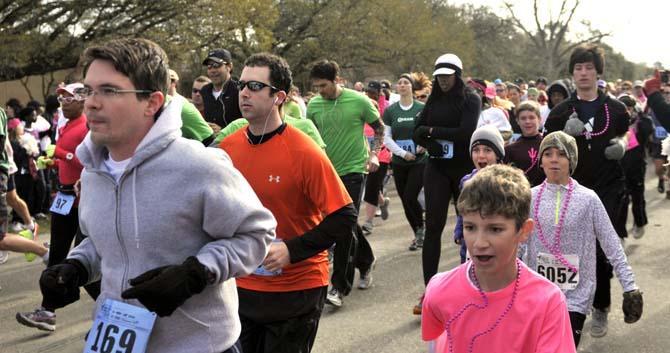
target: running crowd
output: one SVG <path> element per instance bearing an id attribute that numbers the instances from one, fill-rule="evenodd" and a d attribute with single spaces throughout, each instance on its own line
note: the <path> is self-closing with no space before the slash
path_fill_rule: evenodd
<path id="1" fill-rule="evenodd" d="M 84 80 L 60 85 L 43 110 L 37 102 L 24 107 L 14 98 L 0 112 L 0 135 L 6 147 L 0 157 L 0 261 L 11 251 L 25 253 L 29 262 L 40 256 L 47 266 L 38 280 L 42 298 L 35 310 L 15 314 L 20 325 L 55 332 L 57 310 L 80 300 L 80 286 L 96 301 L 91 329 L 86 337 L 85 352 L 311 352 L 325 304 L 340 308 L 353 287 L 371 289 L 376 258 L 366 236 L 373 232 L 376 213 L 387 219 L 389 203 L 384 187 L 391 175 L 414 238 L 408 239 L 409 251 L 421 251 L 425 292 L 411 310 L 421 316 L 422 336 L 432 352 L 492 352 L 502 347 L 513 352 L 576 352 L 587 315 L 592 315 L 591 336 L 606 336 L 611 301 L 610 282 L 614 271 L 623 289 L 623 310 L 626 323 L 635 323 L 643 314 L 643 297 L 621 246 L 627 237 L 628 204 L 632 204 L 634 239 L 643 237 L 647 220 L 644 195 L 645 156 L 650 152 L 658 177 L 658 191 L 670 197 L 664 166 L 670 147 L 670 87 L 666 71 L 644 81 L 604 82 L 604 54 L 596 44 L 576 47 L 569 58 L 570 77 L 550 83 L 543 76 L 534 81 L 467 78 L 460 58 L 452 53 L 437 57 L 432 75 L 404 72 L 395 81 L 356 82 L 350 90 L 336 62 L 327 59 L 314 63 L 309 74 L 315 92 L 301 96 L 285 59 L 264 52 L 245 59 L 239 78 L 233 77 L 232 53 L 225 49 L 211 50 L 201 63 L 208 73 L 194 80 L 190 100 L 177 93 L 179 78 L 161 47 L 145 39 L 120 39 L 85 49 L 80 61 Z M 457 209 L 453 240 L 460 248 L 461 266 L 438 274 L 443 232 L 452 200 Z M 35 219 L 51 212 L 51 243 L 41 245 Z M 17 214 L 10 230 L 8 206 Z"/>

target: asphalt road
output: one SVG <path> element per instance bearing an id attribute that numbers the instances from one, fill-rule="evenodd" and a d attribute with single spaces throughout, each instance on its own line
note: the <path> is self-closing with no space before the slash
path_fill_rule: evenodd
<path id="1" fill-rule="evenodd" d="M 411 238 L 410 229 L 405 220 L 399 201 L 391 190 L 391 216 L 386 222 L 377 218 L 374 232 L 368 238 L 375 252 L 377 259 L 373 288 L 364 291 L 356 289 L 345 299 L 344 306 L 337 310 L 327 307 L 323 314 L 313 353 L 372 352 L 396 353 L 426 352 L 426 344 L 420 340 L 420 319 L 412 315 L 411 310 L 423 290 L 420 253 L 406 250 Z M 647 181 L 647 207 L 650 223 L 643 238 L 638 240 L 630 239 L 625 246 L 638 283 L 644 292 L 645 310 L 640 322 L 630 325 L 624 323 L 621 309 L 621 286 L 613 279 L 613 302 L 608 335 L 603 338 L 595 339 L 589 336 L 590 319 L 587 319 L 579 352 L 635 353 L 664 353 L 670 351 L 670 265 L 668 258 L 670 254 L 670 201 L 656 191 L 656 183 L 649 169 Z M 90 325 L 92 302 L 82 290 L 82 301 L 57 312 L 57 331 L 51 334 L 19 325 L 14 318 L 16 311 L 29 311 L 39 304 L 41 298 L 37 282 L 38 277 L 43 267 L 40 262 L 26 263 L 22 255 L 12 254 L 8 263 L 0 266 L 0 353 L 21 353 L 82 352 L 83 338 Z M 443 241 L 441 271 L 450 269 L 458 264 L 458 253 L 450 235 L 454 222 L 454 212 L 451 208 Z"/>

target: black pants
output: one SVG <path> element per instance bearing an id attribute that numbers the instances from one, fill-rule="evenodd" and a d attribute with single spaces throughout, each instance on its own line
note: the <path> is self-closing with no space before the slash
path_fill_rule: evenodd
<path id="1" fill-rule="evenodd" d="M 624 201 L 626 196 L 625 193 L 625 186 L 623 181 L 616 183 L 604 190 L 596 190 L 597 195 L 599 196 L 614 227 L 619 237 L 624 238 L 627 234 L 624 223 L 621 218 L 621 209 L 627 206 Z M 598 241 L 596 249 L 596 288 L 593 307 L 600 310 L 604 310 L 610 307 L 611 301 L 611 286 L 610 281 L 613 276 L 613 270 Z"/>
<path id="2" fill-rule="evenodd" d="M 369 173 L 366 179 L 365 190 L 363 200 L 369 204 L 374 206 L 378 206 L 379 196 L 380 192 L 382 192 L 384 183 L 384 179 L 387 173 L 389 165 L 388 163 L 380 163 L 379 167 L 374 173 Z"/>
<path id="3" fill-rule="evenodd" d="M 642 165 L 632 167 L 626 170 L 626 199 L 625 201 L 626 207 L 624 207 L 621 215 L 623 224 L 626 224 L 628 215 L 628 204 L 632 202 L 632 210 L 634 222 L 634 225 L 641 227 L 647 225 L 648 221 L 646 211 L 646 203 L 644 195 L 644 190 L 645 186 L 644 182 L 646 169 L 646 165 L 642 164 Z"/>
<path id="4" fill-rule="evenodd" d="M 576 312 L 569 312 L 570 321 L 573 335 L 573 338 L 575 343 L 575 347 L 578 347 L 580 340 L 584 324 L 586 317 L 586 315 Z"/>
<path id="5" fill-rule="evenodd" d="M 352 289 L 356 267 L 362 272 L 368 271 L 374 260 L 374 255 L 369 243 L 363 234 L 360 226 L 357 223 L 352 231 L 354 233 L 352 237 L 346 241 L 337 241 L 334 253 L 333 273 L 331 279 L 332 286 L 346 296 Z M 340 177 L 358 212 L 360 208 L 362 186 L 365 182 L 365 175 L 358 173 L 352 173 Z"/>
<path id="6" fill-rule="evenodd" d="M 238 287 L 239 305 L 239 314 L 242 326 L 242 332 L 240 338 L 244 353 L 307 353 L 311 351 L 318 329 L 319 320 L 324 306 L 327 290 L 327 286 L 305 290 L 288 292 L 261 292 L 248 290 Z"/>
<path id="7" fill-rule="evenodd" d="M 424 185 L 426 205 L 426 223 L 424 243 L 422 251 L 422 260 L 424 281 L 426 285 L 437 272 L 441 253 L 441 236 L 446 223 L 449 204 L 452 199 L 457 200 L 460 193 L 459 185 L 460 179 L 464 176 L 466 172 L 458 173 L 451 171 L 447 174 L 435 163 L 429 160 L 426 165 L 424 173 Z"/>
<path id="8" fill-rule="evenodd" d="M 36 198 L 35 191 L 35 185 L 36 181 L 29 173 L 25 174 L 19 174 L 18 172 L 14 174 L 14 179 L 17 195 L 25 202 L 30 214 L 34 216 Z M 15 220 L 18 215 L 15 211 Z"/>
<path id="9" fill-rule="evenodd" d="M 401 200 L 405 215 L 413 231 L 415 232 L 424 225 L 423 218 L 423 210 L 418 200 L 419 193 L 423 185 L 423 180 L 425 164 L 412 164 L 408 165 L 392 164 L 394 180 L 399 197 Z"/>

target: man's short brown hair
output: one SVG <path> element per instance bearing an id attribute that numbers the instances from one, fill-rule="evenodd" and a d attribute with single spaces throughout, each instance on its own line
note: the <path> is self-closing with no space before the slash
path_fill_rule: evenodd
<path id="1" fill-rule="evenodd" d="M 602 75 L 604 71 L 605 60 L 603 51 L 598 45 L 594 44 L 583 44 L 574 49 L 570 56 L 569 67 L 569 72 L 571 76 L 574 71 L 574 66 L 579 63 L 593 63 L 595 67 L 598 74 Z"/>
<path id="2" fill-rule="evenodd" d="M 168 61 L 167 55 L 159 45 L 149 40 L 140 38 L 127 38 L 111 40 L 101 45 L 87 48 L 82 55 L 80 62 L 85 77 L 89 67 L 94 60 L 102 60 L 110 62 L 116 70 L 129 78 L 136 90 L 146 90 L 154 92 L 159 91 L 166 95 L 170 83 Z M 148 98 L 149 94 L 137 93 L 137 99 Z"/>
<path id="3" fill-rule="evenodd" d="M 473 178 L 466 182 L 457 203 L 457 209 L 461 215 L 473 213 L 478 213 L 483 217 L 499 215 L 514 220 L 518 231 L 529 217 L 531 201 L 531 190 L 529 182 L 521 170 L 507 165 L 496 164 L 482 168 Z"/>

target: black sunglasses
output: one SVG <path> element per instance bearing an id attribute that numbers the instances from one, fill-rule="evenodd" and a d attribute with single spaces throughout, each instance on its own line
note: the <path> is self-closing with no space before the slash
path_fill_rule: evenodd
<path id="1" fill-rule="evenodd" d="M 239 91 L 241 91 L 246 87 L 248 87 L 250 91 L 255 92 L 257 92 L 261 90 L 266 87 L 268 87 L 273 91 L 278 91 L 280 90 L 273 86 L 259 81 L 255 81 L 251 80 L 252 81 L 240 81 L 237 83 L 237 87 Z"/>
<path id="2" fill-rule="evenodd" d="M 194 88 L 192 89 L 192 93 L 200 93 L 201 91 L 200 89 Z"/>
<path id="3" fill-rule="evenodd" d="M 418 95 L 415 97 L 421 99 L 425 99 L 429 96 L 424 94 L 423 94 L 422 95 Z"/>

